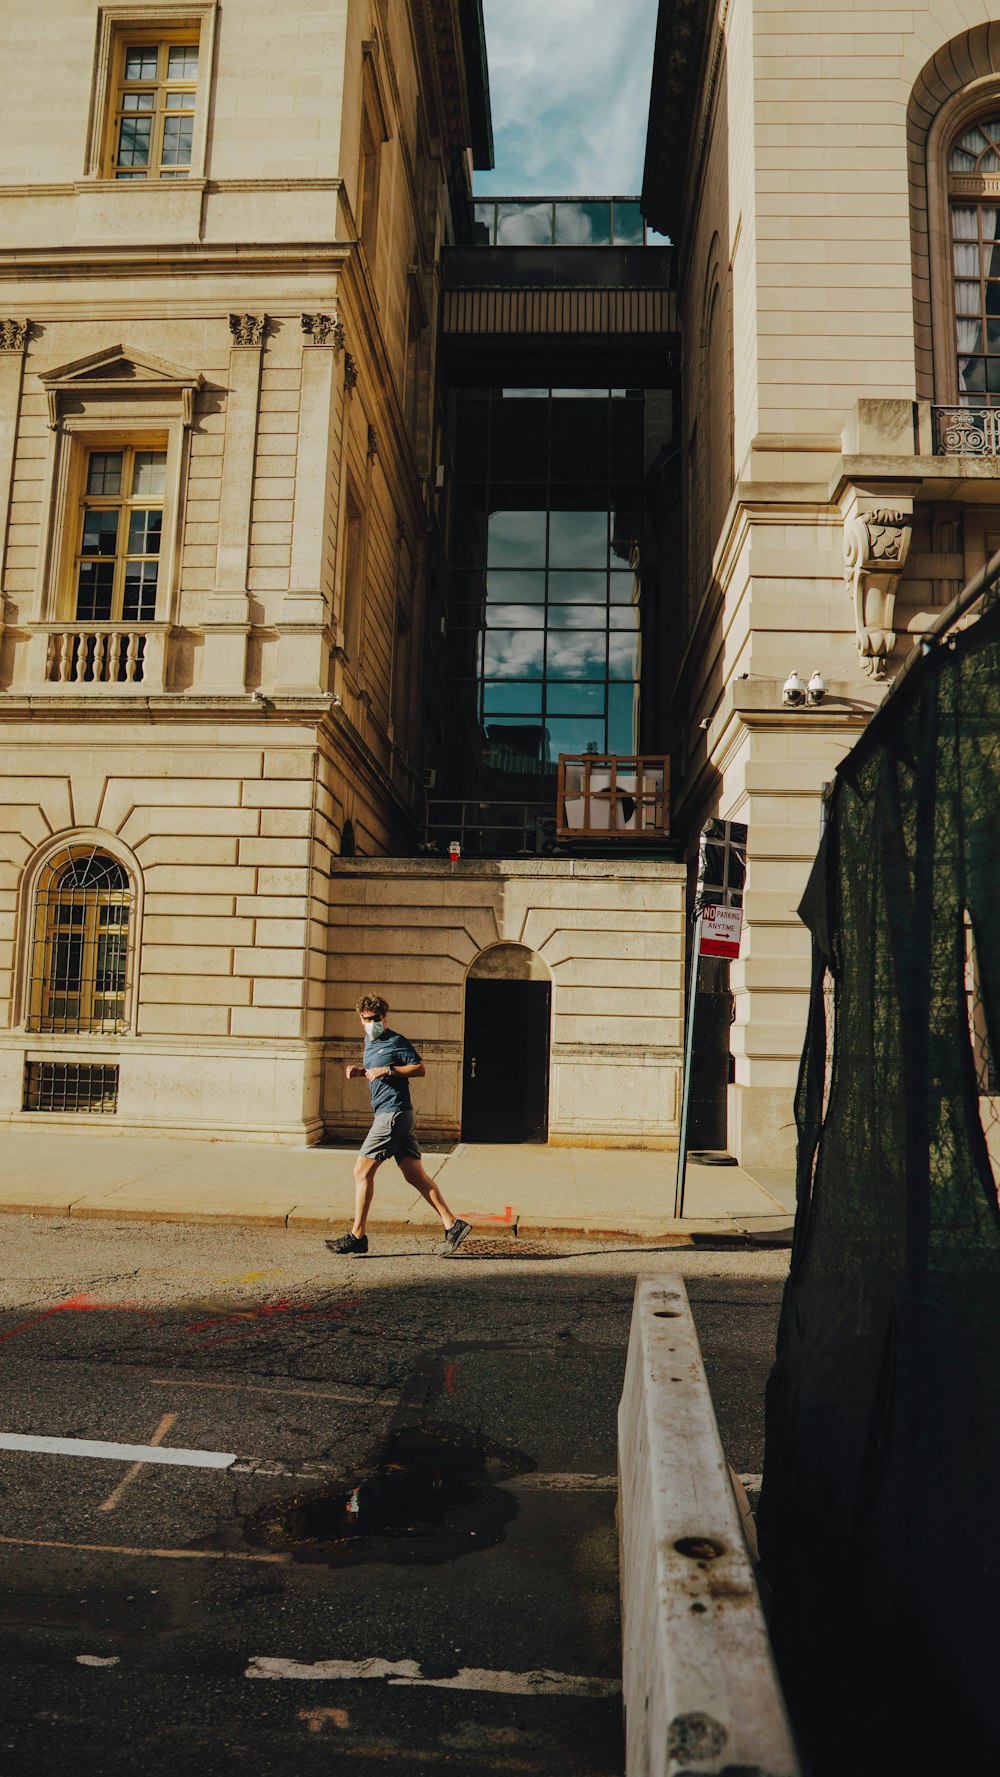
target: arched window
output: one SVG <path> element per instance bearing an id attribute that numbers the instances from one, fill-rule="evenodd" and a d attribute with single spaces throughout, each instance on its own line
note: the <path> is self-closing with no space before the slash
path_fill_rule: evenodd
<path id="1" fill-rule="evenodd" d="M 995 103 L 987 116 L 963 124 L 951 142 L 946 163 L 954 278 L 958 401 L 965 407 L 1000 407 L 1000 103 Z"/>
<path id="2" fill-rule="evenodd" d="M 57 1033 L 116 1033 L 125 1027 L 128 978 L 129 927 L 133 898 L 129 877 L 123 865 L 89 843 L 68 848 L 44 866 L 37 891 L 30 964 L 28 1030 Z"/>

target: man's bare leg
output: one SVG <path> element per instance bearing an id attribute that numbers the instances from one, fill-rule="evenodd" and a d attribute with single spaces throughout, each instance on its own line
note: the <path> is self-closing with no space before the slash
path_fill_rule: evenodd
<path id="1" fill-rule="evenodd" d="M 354 1236 L 359 1239 L 365 1236 L 367 1221 L 374 1193 L 375 1176 L 382 1162 L 381 1158 L 370 1156 L 359 1156 L 354 1165 L 354 1177 L 356 1193 L 355 1216 L 351 1231 Z"/>
<path id="2" fill-rule="evenodd" d="M 398 1165 L 406 1181 L 418 1191 L 438 1214 L 446 1232 L 452 1227 L 457 1219 L 450 1210 L 435 1182 L 427 1173 L 420 1160 L 411 1157 L 398 1160 Z"/>

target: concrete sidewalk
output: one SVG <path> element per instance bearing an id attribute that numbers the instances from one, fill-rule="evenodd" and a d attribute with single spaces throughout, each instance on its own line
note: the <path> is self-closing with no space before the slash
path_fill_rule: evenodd
<path id="1" fill-rule="evenodd" d="M 96 1132 L 47 1131 L 36 1128 L 4 1134 L 0 1211 L 78 1217 L 345 1228 L 353 1215 L 353 1147 L 290 1148 L 252 1144 L 104 1136 Z M 688 1165 L 685 1220 L 672 1219 L 676 1156 L 665 1152 L 460 1144 L 450 1150 L 426 1150 L 424 1160 L 454 1212 L 494 1232 L 554 1232 L 593 1235 L 625 1234 L 644 1239 L 721 1235 L 780 1241 L 789 1231 L 794 1200 L 788 1174 L 756 1181 L 740 1168 Z M 390 1161 L 379 1171 L 370 1229 L 437 1228 L 437 1218 Z"/>

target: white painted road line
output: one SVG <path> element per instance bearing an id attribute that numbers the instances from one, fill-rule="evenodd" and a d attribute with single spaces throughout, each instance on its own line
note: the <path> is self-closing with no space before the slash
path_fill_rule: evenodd
<path id="1" fill-rule="evenodd" d="M 67 1456 L 85 1457 L 132 1463 L 152 1463 L 213 1469 L 228 1469 L 237 1461 L 236 1455 L 232 1453 L 97 1441 L 83 1439 L 43 1437 L 0 1432 L 0 1450 Z"/>
<path id="2" fill-rule="evenodd" d="M 449 1677 L 425 1677 L 416 1661 L 388 1661 L 377 1658 L 354 1661 L 329 1660 L 312 1663 L 258 1656 L 253 1658 L 244 1673 L 247 1679 L 287 1680 L 383 1680 L 394 1686 L 425 1687 L 518 1695 L 571 1696 L 593 1699 L 607 1698 L 619 1695 L 621 1687 L 618 1681 L 543 1670 L 519 1672 L 466 1668 Z"/>

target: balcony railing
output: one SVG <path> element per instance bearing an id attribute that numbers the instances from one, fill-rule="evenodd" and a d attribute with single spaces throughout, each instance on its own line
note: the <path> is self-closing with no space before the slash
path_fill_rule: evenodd
<path id="1" fill-rule="evenodd" d="M 28 676 L 48 687 L 151 691 L 162 689 L 165 625 L 144 625 L 104 623 L 65 624 L 53 623 L 32 627 L 35 668 Z"/>
<path id="2" fill-rule="evenodd" d="M 946 407 L 936 406 L 932 408 L 933 426 L 933 453 L 943 455 L 988 457 L 1000 455 L 1000 408 L 960 407 Z"/>
<path id="3" fill-rule="evenodd" d="M 559 840 L 587 839 L 628 843 L 662 840 L 669 835 L 669 760 L 663 756 L 605 756 L 589 754 L 559 757 L 556 827 Z"/>
<path id="4" fill-rule="evenodd" d="M 469 799 L 434 799 L 427 802 L 425 826 L 425 851 L 446 855 L 452 842 L 458 842 L 461 858 L 489 858 L 551 855 L 557 850 L 552 802 L 527 802 Z"/>

